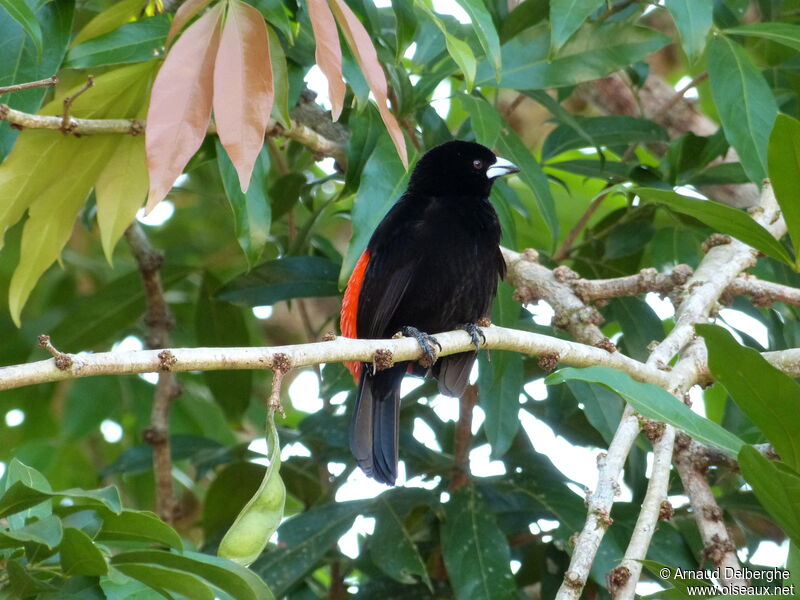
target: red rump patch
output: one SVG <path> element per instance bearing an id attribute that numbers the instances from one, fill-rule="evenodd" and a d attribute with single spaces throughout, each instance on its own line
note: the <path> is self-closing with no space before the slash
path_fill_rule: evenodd
<path id="1" fill-rule="evenodd" d="M 342 336 L 350 338 L 358 338 L 357 323 L 358 301 L 365 274 L 366 268 L 369 262 L 370 256 L 369 250 L 365 250 L 358 260 L 349 280 L 344 295 L 342 304 L 340 325 Z M 345 362 L 345 366 L 349 369 L 356 381 L 359 380 L 362 364 L 362 362 Z"/>

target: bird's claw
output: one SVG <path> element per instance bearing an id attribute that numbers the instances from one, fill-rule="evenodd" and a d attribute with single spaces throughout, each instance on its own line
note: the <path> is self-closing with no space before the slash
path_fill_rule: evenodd
<path id="1" fill-rule="evenodd" d="M 486 343 L 486 339 L 482 329 L 474 323 L 467 323 L 461 327 L 469 334 L 473 345 L 475 346 L 476 350 L 480 350 L 481 346 Z"/>
<path id="2" fill-rule="evenodd" d="M 436 338 L 413 327 L 409 326 L 405 326 L 401 330 L 402 335 L 406 337 L 411 337 L 415 338 L 423 352 L 422 358 L 418 361 L 421 366 L 425 368 L 431 367 L 436 361 L 437 357 L 437 353 L 432 344 L 436 344 L 441 352 L 442 347 Z"/>

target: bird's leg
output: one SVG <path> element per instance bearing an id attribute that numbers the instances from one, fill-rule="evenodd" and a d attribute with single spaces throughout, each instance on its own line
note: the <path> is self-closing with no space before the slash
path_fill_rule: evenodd
<path id="1" fill-rule="evenodd" d="M 435 344 L 441 350 L 442 348 L 436 338 L 411 326 L 403 326 L 401 330 L 402 335 L 406 337 L 411 337 L 415 338 L 423 352 L 423 357 L 417 362 L 424 368 L 430 368 L 436 361 L 437 357 L 437 353 L 433 346 Z"/>
<path id="2" fill-rule="evenodd" d="M 475 346 L 476 350 L 480 350 L 481 346 L 486 343 L 486 339 L 484 334 L 482 330 L 479 326 L 474 323 L 467 323 L 462 326 L 461 329 L 465 330 L 470 336 L 473 345 Z"/>

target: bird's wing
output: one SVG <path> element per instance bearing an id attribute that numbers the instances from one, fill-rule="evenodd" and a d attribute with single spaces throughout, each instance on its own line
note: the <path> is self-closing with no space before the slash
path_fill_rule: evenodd
<path id="1" fill-rule="evenodd" d="M 416 259 L 409 262 L 403 262 L 391 253 L 383 253 L 379 252 L 371 258 L 371 263 L 368 267 L 359 301 L 358 312 L 358 336 L 364 338 L 377 338 L 393 334 L 385 331 L 403 298 L 411 282 L 416 263 Z"/>

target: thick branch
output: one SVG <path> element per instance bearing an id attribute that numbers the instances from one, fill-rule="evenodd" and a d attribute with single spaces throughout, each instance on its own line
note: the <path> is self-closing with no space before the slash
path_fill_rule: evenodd
<path id="1" fill-rule="evenodd" d="M 597 326 L 603 323 L 603 318 L 595 308 L 587 305 L 576 295 L 569 283 L 571 271 L 561 266 L 552 271 L 538 262 L 538 253 L 530 248 L 521 254 L 508 249 L 502 248 L 507 267 L 507 280 L 516 288 L 515 297 L 524 304 L 534 303 L 542 299 L 552 306 L 555 312 L 553 325 L 567 330 L 576 340 L 612 351 L 617 350 Z"/>
<path id="2" fill-rule="evenodd" d="M 179 372 L 197 370 L 257 369 L 271 369 L 282 361 L 288 361 L 290 367 L 300 367 L 329 362 L 356 361 L 371 362 L 377 350 L 387 350 L 395 362 L 420 359 L 422 354 L 414 338 L 379 340 L 352 339 L 340 337 L 332 341 L 280 347 L 176 348 L 161 351 L 115 352 L 68 355 L 73 363 L 68 369 L 59 369 L 53 359 L 0 368 L 0 390 L 87 376 L 114 374 L 129 374 L 166 371 Z M 483 328 L 486 339 L 485 348 L 509 350 L 536 355 L 557 353 L 559 362 L 576 366 L 602 365 L 624 371 L 635 379 L 662 386 L 668 385 L 668 374 L 649 367 L 620 353 L 610 353 L 599 348 L 535 333 L 493 326 Z M 438 355 L 444 356 L 473 349 L 469 335 L 464 330 L 435 334 L 442 348 Z"/>

